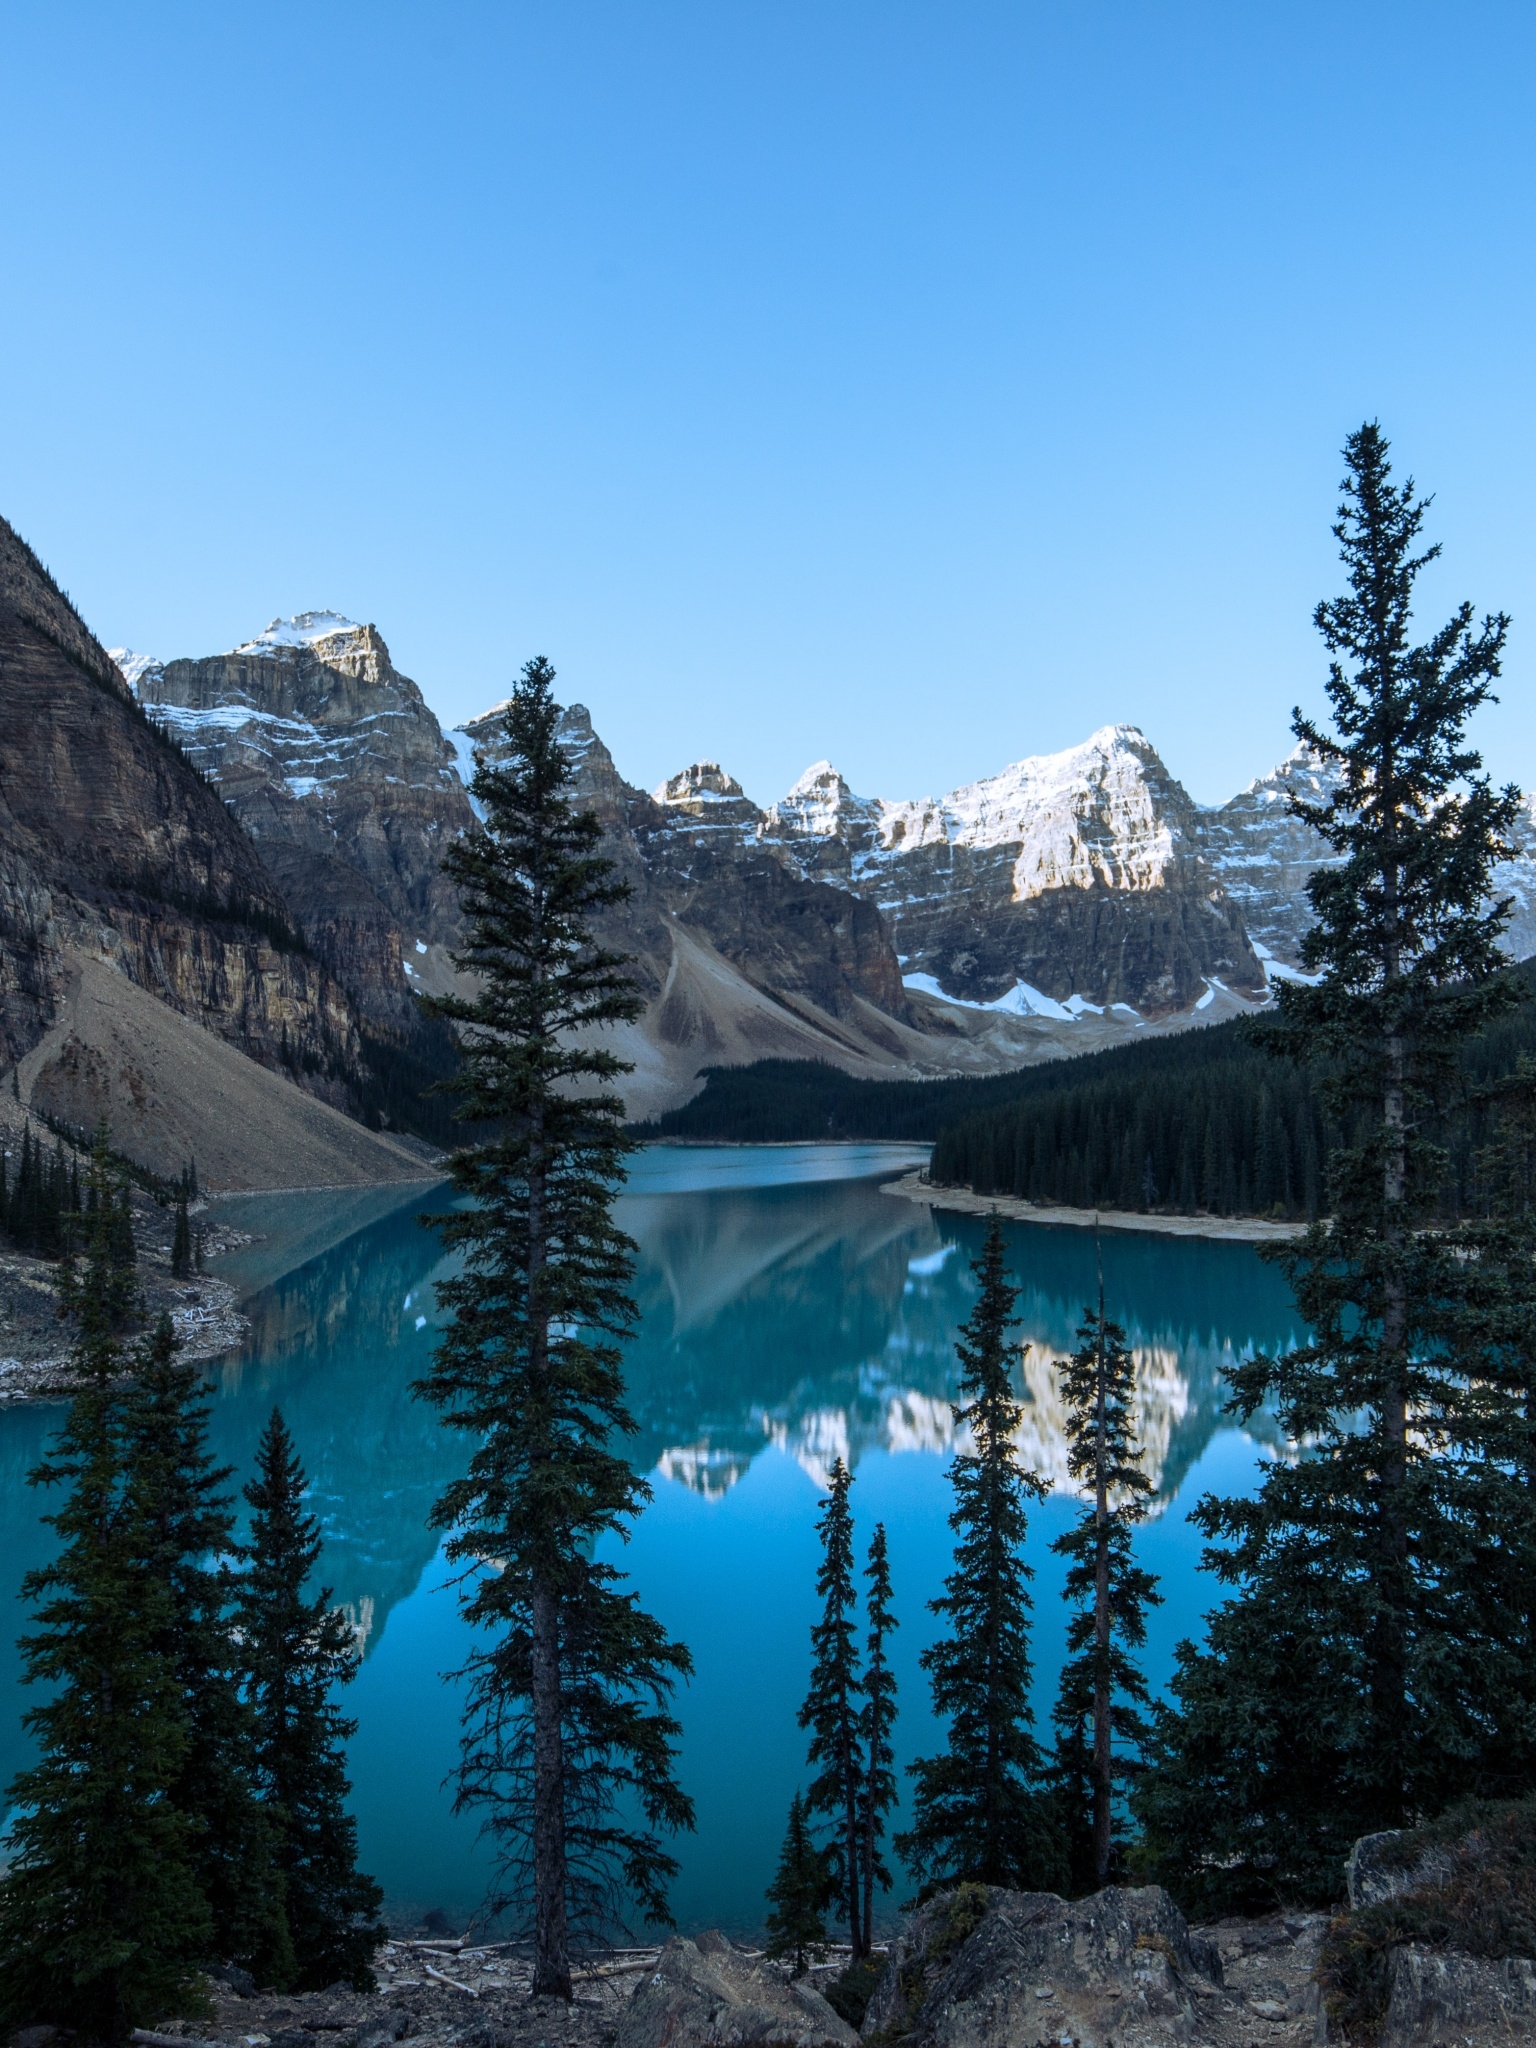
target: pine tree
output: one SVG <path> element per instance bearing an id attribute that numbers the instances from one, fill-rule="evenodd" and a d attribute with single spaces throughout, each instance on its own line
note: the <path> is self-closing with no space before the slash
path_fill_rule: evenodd
<path id="1" fill-rule="evenodd" d="M 915 1780 L 913 1827 L 895 1843 L 899 1854 L 926 1879 L 924 1896 L 963 1880 L 1026 1889 L 1047 1889 L 1060 1860 L 1042 1785 L 1042 1757 L 1031 1731 L 1028 1568 L 1023 1559 L 1028 1500 L 1044 1497 L 1045 1483 L 1017 1462 L 1013 1438 L 1023 1413 L 1012 1386 L 1012 1312 L 1019 1290 L 1006 1279 L 1002 1229 L 994 1214 L 981 1256 L 971 1267 L 980 1287 L 974 1308 L 956 1343 L 965 1403 L 954 1408 L 956 1426 L 969 1425 L 974 1449 L 956 1456 L 951 1473 L 957 1503 L 948 1521 L 958 1540 L 945 1593 L 930 1606 L 947 1624 L 947 1635 L 923 1652 L 919 1662 L 930 1673 L 934 1714 L 950 1723 L 947 1751 L 908 1766 Z"/>
<path id="2" fill-rule="evenodd" d="M 443 866 L 458 888 L 469 941 L 456 959 L 481 992 L 432 1006 L 457 1027 L 462 1050 L 459 1117 L 494 1134 L 452 1155 L 451 1178 L 469 1204 L 439 1221 L 446 1243 L 464 1255 L 463 1273 L 438 1286 L 451 1320 L 420 1391 L 472 1445 L 467 1472 L 436 1502 L 434 1521 L 467 1571 L 466 1618 L 493 1637 L 470 1661 L 457 1805 L 481 1807 L 501 1858 L 501 1902 L 531 1916 L 535 1993 L 569 1997 L 571 1930 L 607 1931 L 632 1902 L 648 1920 L 667 1920 L 665 1888 L 676 1867 L 661 1834 L 692 1825 L 692 1805 L 675 1783 L 671 1688 L 692 1664 L 593 1551 L 602 1535 L 625 1531 L 650 1494 L 610 1443 L 635 1427 L 625 1407 L 619 1345 L 637 1314 L 629 1292 L 635 1249 L 610 1216 L 627 1149 L 622 1104 L 609 1085 L 628 1068 L 596 1033 L 638 1015 L 639 1000 L 623 959 L 593 942 L 590 919 L 626 893 L 599 852 L 600 827 L 590 812 L 573 811 L 548 662 L 527 663 L 504 715 L 505 765 L 479 764 L 473 787 L 487 825 L 455 844 Z"/>
<path id="3" fill-rule="evenodd" d="M 192 1259 L 191 1229 L 189 1220 L 186 1194 L 184 1190 L 179 1192 L 176 1204 L 173 1237 L 171 1252 L 171 1273 L 174 1278 L 185 1278 L 191 1269 Z"/>
<path id="4" fill-rule="evenodd" d="M 891 1605 L 892 1595 L 884 1524 L 877 1524 L 870 1543 L 865 1575 L 868 1584 L 866 1658 L 862 1687 L 863 1701 L 858 1730 L 864 1765 L 858 1811 L 859 1850 L 863 1887 L 863 1931 L 866 1955 L 873 1941 L 874 1889 L 889 1889 L 892 1877 L 881 1856 L 886 1817 L 897 1796 L 891 1733 L 896 1715 L 896 1680 L 889 1661 L 887 1640 L 898 1624 Z"/>
<path id="5" fill-rule="evenodd" d="M 376 1883 L 357 1869 L 356 1823 L 348 1812 L 345 1744 L 356 1726 L 335 1705 L 334 1690 L 355 1677 L 356 1647 L 344 1616 L 330 1605 L 330 1588 L 306 1591 L 321 1549 L 319 1525 L 303 1508 L 305 1475 L 280 1413 L 274 1410 L 259 1442 L 256 1478 L 243 1489 L 253 1517 L 236 1607 L 254 1728 L 257 1781 L 266 1802 L 286 1913 L 294 1983 L 298 1989 L 321 1989 L 339 1980 L 364 1990 L 372 1987 L 371 1958 L 387 1932 L 377 1919 L 383 1895 Z"/>
<path id="6" fill-rule="evenodd" d="M 793 1797 L 776 1876 L 766 1895 L 771 1907 L 766 1919 L 768 1937 L 766 1952 L 770 1957 L 791 1957 L 794 1976 L 801 1976 L 828 1940 L 824 1914 L 838 1894 L 839 1882 L 826 1853 L 813 1838 L 805 1802 L 798 1790 Z"/>
<path id="7" fill-rule="evenodd" d="M 208 1405 L 201 1374 L 179 1360 L 171 1321 L 163 1314 L 139 1347 L 124 1416 L 125 1482 L 142 1536 L 141 1566 L 162 1590 L 161 1625 L 151 1645 L 174 1679 L 186 1731 L 180 1766 L 165 1790 L 187 1821 L 193 1872 L 211 1916 L 212 1954 L 255 1971 L 262 1983 L 285 1988 L 293 1973 L 269 1821 L 256 1792 L 253 1716 L 241 1695 L 240 1655 L 231 1629 L 233 1518 L 225 1486 L 231 1471 L 213 1466 L 207 1450 Z"/>
<path id="8" fill-rule="evenodd" d="M 826 1817 L 832 1826 L 831 1866 L 836 1873 L 840 1914 L 848 1923 L 853 1962 L 861 1961 L 867 1946 L 861 1904 L 860 1802 L 865 1782 L 864 1758 L 859 1736 L 860 1672 L 853 1613 L 856 1603 L 853 1526 L 848 1502 L 852 1476 L 840 1457 L 831 1470 L 828 1495 L 818 1517 L 822 1556 L 816 1587 L 823 1611 L 812 1629 L 812 1676 L 798 1725 L 812 1731 L 807 1760 L 817 1773 L 804 1797 L 805 1812 Z"/>
<path id="9" fill-rule="evenodd" d="M 1115 1834 L 1115 1785 L 1134 1768 L 1135 1758 L 1115 1755 L 1115 1741 L 1138 1752 L 1146 1739 L 1147 1687 L 1131 1653 L 1145 1641 L 1144 1608 L 1160 1600 L 1153 1576 L 1133 1561 L 1131 1529 L 1146 1516 L 1149 1487 L 1132 1432 L 1134 1368 L 1123 1328 L 1105 1316 L 1101 1281 L 1098 1308 L 1087 1313 L 1061 1377 L 1067 1416 L 1068 1470 L 1089 1499 L 1082 1517 L 1052 1548 L 1070 1560 L 1063 1595 L 1079 1609 L 1069 1622 L 1066 1660 L 1054 1717 L 1069 1881 L 1075 1896 L 1109 1885 L 1118 1861 Z"/>
<path id="10" fill-rule="evenodd" d="M 193 1968 L 206 1957 L 212 1927 L 194 1872 L 190 1822 L 165 1795 L 187 1764 L 187 1729 L 178 1687 L 159 1646 L 172 1624 L 169 1591 L 147 1562 L 152 1546 L 129 1481 L 115 1313 L 121 1290 L 115 1204 L 104 1141 L 98 1140 L 88 1181 L 90 1223 L 82 1274 L 67 1274 L 66 1302 L 77 1323 L 72 1362 L 78 1385 L 62 1429 L 31 1483 L 68 1490 L 61 1505 L 45 1519 L 61 1540 L 57 1560 L 27 1576 L 23 1590 L 36 1607 L 36 1628 L 22 1643 L 28 1682 L 49 1688 L 48 1697 L 25 1716 L 41 1754 L 12 1784 L 11 1867 L 0 1888 L 0 2020 L 8 2027 L 47 2021 L 109 2044 L 123 2043 L 133 2027 L 197 2008 Z"/>
<path id="11" fill-rule="evenodd" d="M 1473 1784 L 1484 1745 L 1464 1583 L 1481 1450 L 1453 1335 L 1462 1319 L 1469 1272 L 1433 1218 L 1447 1163 L 1437 1127 L 1454 1095 L 1458 1051 L 1513 995 L 1496 945 L 1509 906 L 1490 902 L 1492 871 L 1515 813 L 1515 792 L 1495 793 L 1465 739 L 1466 721 L 1490 696 L 1507 628 L 1502 614 L 1476 623 L 1466 603 L 1424 644 L 1409 643 L 1413 582 L 1438 550 L 1419 546 L 1426 503 L 1393 482 L 1380 428 L 1368 424 L 1350 437 L 1338 536 L 1351 593 L 1317 608 L 1317 623 L 1333 656 L 1328 686 L 1337 738 L 1297 714 L 1295 732 L 1335 770 L 1337 791 L 1327 802 L 1293 804 L 1337 856 L 1308 885 L 1316 920 L 1302 951 L 1319 984 L 1281 991 L 1279 1046 L 1328 1061 L 1319 1092 L 1343 1135 L 1328 1164 L 1328 1218 L 1279 1253 L 1314 1340 L 1289 1354 L 1252 1359 L 1232 1376 L 1239 1415 L 1268 1403 L 1307 1457 L 1270 1466 L 1257 1499 L 1202 1502 L 1195 1519 L 1217 1543 L 1207 1561 L 1239 1594 L 1214 1614 L 1206 1653 L 1183 1645 L 1176 1687 L 1181 1712 L 1159 1718 L 1159 1769 L 1141 1798 L 1154 1860 L 1202 1906 L 1247 1895 L 1332 1897 L 1350 1840 L 1436 1810 Z"/>

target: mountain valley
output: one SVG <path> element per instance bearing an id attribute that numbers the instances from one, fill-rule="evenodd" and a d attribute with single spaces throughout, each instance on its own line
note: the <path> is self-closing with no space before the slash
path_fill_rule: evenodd
<path id="1" fill-rule="evenodd" d="M 0 528 L 0 690 L 7 716 L 0 801 L 0 1034 L 38 1109 L 75 1124 L 106 1112 L 156 1158 L 195 1133 L 199 1118 L 168 1105 L 178 1062 L 158 1053 L 154 1083 L 127 1049 L 151 1012 L 105 1024 L 103 967 L 283 1081 L 366 1123 L 423 1126 L 420 1087 L 452 1065 L 451 1039 L 415 999 L 455 986 L 459 915 L 439 862 L 476 814 L 468 790 L 477 751 L 498 751 L 498 708 L 445 732 L 417 684 L 395 667 L 379 628 L 318 610 L 278 620 L 228 652 L 166 661 L 100 646 L 17 535 Z M 1307 878 L 1325 850 L 1285 799 L 1326 795 L 1327 769 L 1299 749 L 1223 806 L 1197 806 L 1137 727 L 1109 725 L 1063 753 L 1028 758 L 941 797 L 897 800 L 859 796 L 829 761 L 815 762 L 784 797 L 762 808 L 718 762 L 688 764 L 649 793 L 626 780 L 582 705 L 567 706 L 562 727 L 579 800 L 595 808 L 629 897 L 604 918 L 602 939 L 632 956 L 646 1012 L 618 1036 L 635 1069 L 626 1100 L 641 1121 L 689 1098 L 702 1068 L 775 1058 L 824 1060 L 862 1079 L 987 1074 L 1245 1013 L 1301 967 Z M 1509 948 L 1518 958 L 1536 949 L 1536 822 L 1529 802 L 1498 886 L 1512 899 Z M 361 1172 L 399 1173 L 399 1152 Z"/>

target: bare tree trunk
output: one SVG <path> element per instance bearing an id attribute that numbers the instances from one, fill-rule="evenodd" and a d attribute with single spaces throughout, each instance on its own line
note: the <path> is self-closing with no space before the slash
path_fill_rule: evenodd
<path id="1" fill-rule="evenodd" d="M 1112 1693 L 1110 1671 L 1109 1531 L 1105 1461 L 1105 1351 L 1102 1289 L 1099 1317 L 1095 1430 L 1095 1513 L 1096 1535 L 1094 1610 L 1095 1667 L 1093 1709 L 1093 1847 L 1096 1886 L 1101 1889 L 1109 1882 L 1112 1853 Z"/>

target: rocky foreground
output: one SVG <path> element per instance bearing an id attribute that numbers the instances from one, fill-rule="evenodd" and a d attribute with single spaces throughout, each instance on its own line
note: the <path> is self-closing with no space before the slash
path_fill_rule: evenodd
<path id="1" fill-rule="evenodd" d="M 224 2048 L 379 2048 L 403 2040 L 424 2048 L 861 2048 L 1008 2048 L 1373 2048 L 1492 2048 L 1536 2040 L 1536 1966 L 1519 1958 L 1492 1961 L 1405 1945 L 1393 1957 L 1387 2008 L 1347 2026 L 1331 2015 L 1318 1979 L 1330 1922 L 1326 1914 L 1277 1914 L 1192 1928 L 1160 1887 L 1112 1888 L 1083 1901 L 964 1885 L 913 1913 L 882 1957 L 883 1968 L 858 2032 L 824 1994 L 842 2004 L 835 1961 L 794 1982 L 786 1968 L 713 1932 L 672 1940 L 663 1949 L 620 1952 L 579 1976 L 573 2003 L 531 1997 L 526 1963 L 507 1945 L 472 1946 L 458 1941 L 392 1942 L 376 1958 L 374 1995 L 343 1988 L 302 1996 L 258 1992 L 236 1970 L 212 1985 L 212 2015 L 136 2034 L 139 2048 L 183 2048 L 192 2040 Z M 51 2029 L 28 2029 L 17 2048 L 51 2048 Z"/>

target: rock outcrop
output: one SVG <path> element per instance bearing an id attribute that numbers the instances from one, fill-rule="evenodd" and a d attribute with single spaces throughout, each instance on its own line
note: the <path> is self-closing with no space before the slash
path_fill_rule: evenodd
<path id="1" fill-rule="evenodd" d="M 1265 979 L 1232 899 L 1203 856 L 1197 808 L 1136 727 L 1114 725 L 1062 754 L 1029 758 L 942 798 L 900 802 L 858 798 L 828 762 L 817 763 L 765 817 L 758 836 L 798 873 L 839 882 L 881 908 L 909 983 L 956 1000 L 1061 1015 L 1063 1005 L 1123 1006 L 1148 1017 L 1190 1009 L 1215 983 L 1253 997 L 1262 993 Z"/>
<path id="2" fill-rule="evenodd" d="M 395 669 L 379 631 L 324 611 L 273 622 L 261 635 L 226 654 L 163 663 L 118 649 L 116 660 L 133 681 L 139 700 L 213 782 L 251 837 L 311 943 L 374 1028 L 411 1040 L 421 1035 L 412 990 L 442 987 L 459 927 L 456 897 L 440 868 L 444 851 L 473 821 L 454 752 L 414 682 Z"/>
<path id="3" fill-rule="evenodd" d="M 1259 958 L 1294 970 L 1299 965 L 1301 937 L 1314 921 L 1305 887 L 1313 871 L 1332 855 L 1314 830 L 1289 812 L 1290 797 L 1313 803 L 1325 803 L 1338 785 L 1334 772 L 1305 746 L 1298 746 L 1275 770 L 1253 782 L 1223 805 L 1199 812 L 1196 822 L 1197 837 L 1210 866 L 1239 910 Z"/>
<path id="4" fill-rule="evenodd" d="M 674 1937 L 663 1949 L 653 1971 L 642 1980 L 619 2020 L 616 2048 L 857 2048 L 858 2037 L 815 1989 L 803 1982 L 787 1981 L 757 1958 L 739 1952 L 718 1932 L 705 1932 L 692 1939 Z"/>
<path id="5" fill-rule="evenodd" d="M 899 2040 L 913 2048 L 1059 2048 L 1173 2048 L 1173 2044 L 1236 2042 L 1241 2018 L 1233 2001 L 1223 2001 L 1220 1958 L 1214 1944 L 1192 1936 L 1173 1901 L 1158 1887 L 1110 1888 L 1081 1901 L 967 1885 L 929 1901 L 906 1925 L 871 2001 L 862 2031 L 866 2041 Z"/>
<path id="6" fill-rule="evenodd" d="M 1337 859 L 1317 833 L 1290 812 L 1288 798 L 1324 804 L 1338 787 L 1337 770 L 1302 744 L 1270 773 L 1254 781 L 1225 804 L 1198 812 L 1195 833 L 1209 866 L 1241 914 L 1254 948 L 1271 976 L 1280 980 L 1299 969 L 1301 938 L 1314 920 L 1306 886 L 1314 870 Z M 1495 899 L 1507 899 L 1512 907 L 1503 943 L 1511 957 L 1520 961 L 1536 953 L 1536 798 L 1525 797 L 1511 837 L 1512 858 L 1497 865 L 1492 876 Z"/>
<path id="7" fill-rule="evenodd" d="M 1354 1844 L 1345 1869 L 1350 1909 L 1327 1929 L 1319 1973 L 1328 2042 L 1345 2044 L 1366 2040 L 1377 2048 L 1482 2048 L 1536 2037 L 1536 1799 L 1470 1806 L 1429 1827 L 1364 1836 Z"/>
<path id="8" fill-rule="evenodd" d="M 268 1066 L 287 1064 L 313 1093 L 343 1104 L 361 1050 L 356 1015 L 338 983 L 297 939 L 286 904 L 251 840 L 181 751 L 143 715 L 119 672 L 25 543 L 0 520 L 0 1060 L 10 1065 L 34 1048 L 56 1022 L 78 960 L 104 960 L 127 980 Z"/>

